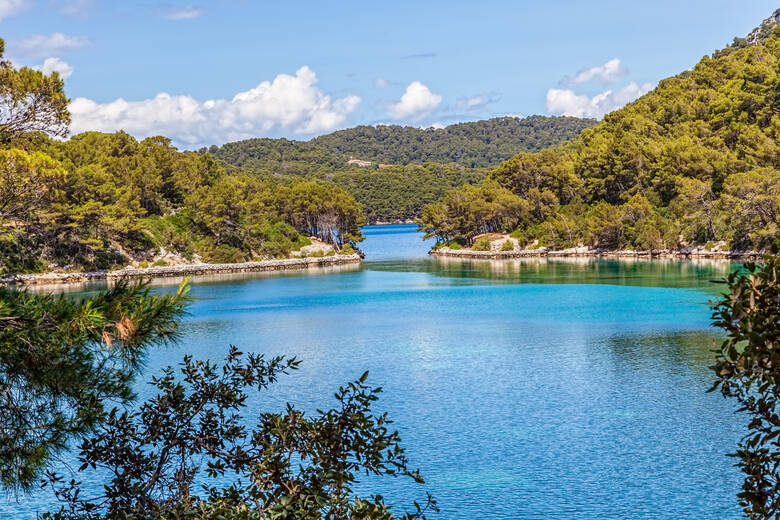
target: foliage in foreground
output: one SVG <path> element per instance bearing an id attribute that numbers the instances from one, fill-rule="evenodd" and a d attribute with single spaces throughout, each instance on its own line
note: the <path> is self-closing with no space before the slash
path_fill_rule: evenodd
<path id="1" fill-rule="evenodd" d="M 175 294 L 154 297 L 143 284 L 130 285 L 122 280 L 112 288 L 92 298 L 80 299 L 49 295 L 36 295 L 0 287 L 0 486 L 12 489 L 29 489 L 54 457 L 66 448 L 69 441 L 89 432 L 103 420 L 107 401 L 130 403 L 133 398 L 132 383 L 147 349 L 152 345 L 166 343 L 176 339 L 178 318 L 183 314 L 188 288 L 183 284 Z"/>
<path id="2" fill-rule="evenodd" d="M 736 399 L 740 406 L 740 411 L 746 413 L 750 419 L 747 432 L 733 455 L 745 476 L 739 500 L 748 518 L 754 520 L 775 519 L 780 517 L 780 276 L 780 261 L 776 245 L 771 256 L 767 256 L 761 264 L 747 263 L 745 273 L 733 272 L 728 279 L 729 293 L 714 305 L 713 323 L 726 332 L 727 338 L 722 345 L 713 368 L 717 377 L 713 390 L 719 387 L 724 396 Z"/>
<path id="3" fill-rule="evenodd" d="M 299 364 L 298 360 L 278 357 L 268 360 L 252 354 L 245 356 L 233 347 L 222 365 L 185 358 L 178 372 L 169 367 L 151 381 L 158 393 L 134 411 L 112 409 L 95 434 L 80 444 L 81 471 L 97 471 L 106 476 L 103 495 L 93 496 L 75 480 L 63 484 L 62 478 L 49 471 L 47 483 L 64 503 L 60 511 L 43 516 L 54 520 L 94 520 L 114 518 L 353 519 L 425 518 L 425 513 L 437 509 L 430 495 L 425 506 L 414 505 L 414 512 L 396 517 L 380 495 L 361 497 L 352 492 L 360 474 L 409 478 L 422 485 L 423 479 L 417 471 L 410 470 L 397 432 L 390 429 L 391 422 L 385 414 L 374 415 L 371 408 L 382 389 L 366 386 L 366 374 L 336 392 L 337 407 L 308 416 L 289 404 L 282 413 L 263 412 L 252 429 L 243 413 L 251 393 L 263 390 Z M 226 477 L 233 481 L 227 487 L 214 483 Z"/>

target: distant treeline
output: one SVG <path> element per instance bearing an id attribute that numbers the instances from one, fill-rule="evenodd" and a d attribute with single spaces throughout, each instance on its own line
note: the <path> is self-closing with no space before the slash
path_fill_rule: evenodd
<path id="1" fill-rule="evenodd" d="M 489 168 L 521 151 L 538 151 L 574 138 L 584 129 L 595 125 L 595 120 L 570 117 L 531 116 L 526 118 L 504 117 L 481 121 L 455 124 L 441 129 L 424 129 L 394 125 L 362 126 L 335 132 L 306 141 L 296 141 L 285 139 L 252 139 L 201 149 L 200 153 L 210 153 L 227 164 L 263 177 L 314 177 L 332 180 L 352 193 L 363 206 L 370 222 L 418 218 L 424 205 L 443 196 L 447 190 L 461 185 L 479 183 Z M 352 157 L 373 163 L 368 167 L 348 165 L 348 160 Z M 380 168 L 380 164 L 393 166 Z"/>

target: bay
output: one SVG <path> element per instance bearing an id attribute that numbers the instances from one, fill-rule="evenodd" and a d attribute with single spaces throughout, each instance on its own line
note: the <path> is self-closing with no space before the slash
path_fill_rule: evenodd
<path id="1" fill-rule="evenodd" d="M 180 345 L 151 351 L 138 384 L 140 397 L 150 393 L 144 381 L 186 354 L 219 361 L 231 343 L 245 352 L 294 355 L 303 360 L 302 368 L 250 401 L 251 414 L 279 408 L 289 401 L 308 411 L 332 405 L 333 390 L 369 370 L 369 382 L 385 389 L 376 409 L 390 412 L 413 466 L 420 468 L 443 512 L 433 518 L 562 519 L 740 519 L 736 498 L 741 476 L 726 453 L 732 452 L 746 421 L 718 393 L 706 393 L 713 380 L 709 368 L 720 336 L 710 325 L 709 302 L 724 288 L 712 281 L 724 278 L 737 265 L 721 261 L 565 259 L 527 259 L 507 261 L 466 261 L 428 257 L 429 244 L 410 226 L 367 226 L 366 261 L 360 266 L 292 274 L 225 275 L 192 279 L 193 304 L 182 325 L 184 335 Z M 399 481 L 369 482 L 363 488 L 381 491 L 401 512 L 414 499 L 423 499 L 423 487 Z M 54 505 L 47 493 L 0 502 L 1 518 L 30 518 Z M 172 280 L 161 280 L 157 291 L 173 290 Z M 98 492 L 102 484 L 98 477 L 87 486 Z"/>

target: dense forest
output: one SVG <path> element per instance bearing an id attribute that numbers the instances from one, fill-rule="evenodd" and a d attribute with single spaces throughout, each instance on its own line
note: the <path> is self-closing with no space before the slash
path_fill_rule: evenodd
<path id="1" fill-rule="evenodd" d="M 703 58 L 693 69 L 662 81 L 652 92 L 614 112 L 570 142 L 536 153 L 521 153 L 497 166 L 481 186 L 468 186 L 449 192 L 443 199 L 424 208 L 420 227 L 442 244 L 451 241 L 470 246 L 477 235 L 487 232 L 512 232 L 522 246 L 535 244 L 559 249 L 582 244 L 604 249 L 674 249 L 682 245 L 722 242 L 733 250 L 765 249 L 778 237 L 780 220 L 780 29 L 771 19 L 753 34 L 752 44 L 738 38 L 734 45 Z"/>
<path id="2" fill-rule="evenodd" d="M 323 135 L 304 142 L 285 139 L 252 139 L 229 143 L 219 147 L 213 146 L 207 150 L 217 158 L 235 166 L 246 166 L 279 174 L 304 175 L 343 169 L 350 157 L 372 162 L 399 165 L 428 162 L 457 163 L 468 168 L 494 166 L 521 151 L 538 151 L 574 138 L 584 129 L 594 125 L 596 120 L 571 117 L 530 116 L 525 118 L 503 117 L 479 121 L 454 124 L 443 128 L 428 128 L 404 127 L 396 125 L 360 126 Z"/>
<path id="3" fill-rule="evenodd" d="M 235 262 L 258 258 L 279 258 L 310 243 L 309 235 L 338 246 L 361 240 L 360 227 L 364 222 L 362 210 L 351 195 L 327 182 L 299 180 L 287 184 L 226 171 L 211 156 L 178 152 L 165 137 L 156 137 L 138 141 L 124 132 L 109 134 L 87 132 L 61 142 L 42 136 L 25 136 L 0 151 L 3 178 L 0 187 L 0 273 L 41 271 L 54 268 L 77 269 L 103 269 L 121 266 L 133 260 L 152 261 L 162 251 L 174 253 L 186 261 L 197 255 L 207 262 Z"/>
<path id="4" fill-rule="evenodd" d="M 361 126 L 324 135 L 307 141 L 261 138 L 229 143 L 200 150 L 201 155 L 208 152 L 231 167 L 266 178 L 295 177 L 309 177 L 331 180 L 354 195 L 364 208 L 369 222 L 408 220 L 419 217 L 424 205 L 440 198 L 450 189 L 466 184 L 477 184 L 483 180 L 490 166 L 494 166 L 520 151 L 537 151 L 573 138 L 584 129 L 595 124 L 594 120 L 569 117 L 530 116 L 526 118 L 504 117 L 452 125 L 442 129 L 393 126 Z M 349 165 L 350 158 L 371 162 L 369 166 Z"/>
<path id="5" fill-rule="evenodd" d="M 291 181 L 265 179 L 226 170 L 211 155 L 177 151 L 166 137 L 153 137 L 139 141 L 122 131 L 112 134 L 86 132 L 62 141 L 51 137 L 66 137 L 70 120 L 63 82 L 56 72 L 47 75 L 37 70 L 16 67 L 9 61 L 0 59 L 0 79 L 3 118 L 0 124 L 0 274 L 35 272 L 55 269 L 76 270 L 108 269 L 134 262 L 141 267 L 164 256 L 185 262 L 198 258 L 210 262 L 235 262 L 252 259 L 285 257 L 311 243 L 310 236 L 331 244 L 343 252 L 351 252 L 353 244 L 363 239 L 359 227 L 366 222 L 361 207 L 349 193 L 326 181 L 299 179 Z"/>

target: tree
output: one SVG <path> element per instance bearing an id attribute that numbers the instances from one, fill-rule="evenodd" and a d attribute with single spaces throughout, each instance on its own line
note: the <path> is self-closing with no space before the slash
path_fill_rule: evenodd
<path id="1" fill-rule="evenodd" d="M 753 520 L 774 519 L 780 517 L 780 324 L 777 319 L 780 314 L 780 261 L 777 244 L 761 264 L 746 263 L 746 273 L 734 272 L 728 278 L 729 293 L 714 305 L 713 323 L 724 330 L 727 336 L 718 352 L 714 368 L 716 379 L 713 390 L 719 388 L 724 396 L 736 399 L 741 410 L 749 415 L 748 430 L 734 454 L 745 476 L 742 489 L 738 496 L 740 503 L 748 517 Z"/>
<path id="2" fill-rule="evenodd" d="M 3 59 L 5 43 L 0 38 L 0 143 L 5 144 L 26 133 L 43 132 L 53 136 L 63 137 L 67 135 L 70 122 L 70 115 L 68 111 L 68 100 L 64 92 L 64 84 L 56 71 L 47 76 L 42 72 L 25 67 L 16 69 L 10 61 Z"/>
<path id="3" fill-rule="evenodd" d="M 50 205 L 61 191 L 64 178 L 64 172 L 59 163 L 41 152 L 28 153 L 18 149 L 0 150 L 0 226 L 9 225 L 11 221 L 20 222 L 29 222 L 36 214 Z"/>
<path id="4" fill-rule="evenodd" d="M 398 436 L 386 414 L 374 414 L 371 408 L 382 389 L 366 385 L 367 374 L 335 392 L 337 407 L 308 416 L 289 403 L 282 412 L 262 412 L 254 429 L 247 426 L 247 419 L 241 413 L 251 392 L 261 391 L 300 364 L 295 358 L 245 356 L 232 346 L 222 366 L 185 357 L 177 373 L 171 366 L 151 382 L 158 392 L 134 411 L 113 409 L 95 434 L 82 442 L 78 452 L 82 470 L 108 470 L 103 495 L 88 497 L 75 480 L 65 483 L 59 475 L 49 471 L 47 482 L 64 503 L 60 511 L 43 516 L 55 520 L 90 520 L 122 518 L 334 519 L 396 519 L 380 495 L 361 497 L 352 492 L 360 474 L 409 478 L 420 484 L 424 483 L 419 473 L 410 469 Z M 436 508 L 430 495 L 427 503 L 401 518 L 425 518 L 425 513 Z M 233 482 L 226 486 L 214 483 L 229 476 Z"/>
<path id="5" fill-rule="evenodd" d="M 63 296 L 36 295 L 0 287 L 0 484 L 6 488 L 26 490 L 33 485 L 54 456 L 66 448 L 69 441 L 89 432 L 103 420 L 105 403 L 110 400 L 128 403 L 133 399 L 132 382 L 149 346 L 173 341 L 177 336 L 177 319 L 183 314 L 187 291 L 186 282 L 172 295 L 152 296 L 145 285 L 120 281 L 112 288 L 88 299 L 76 299 Z"/>

